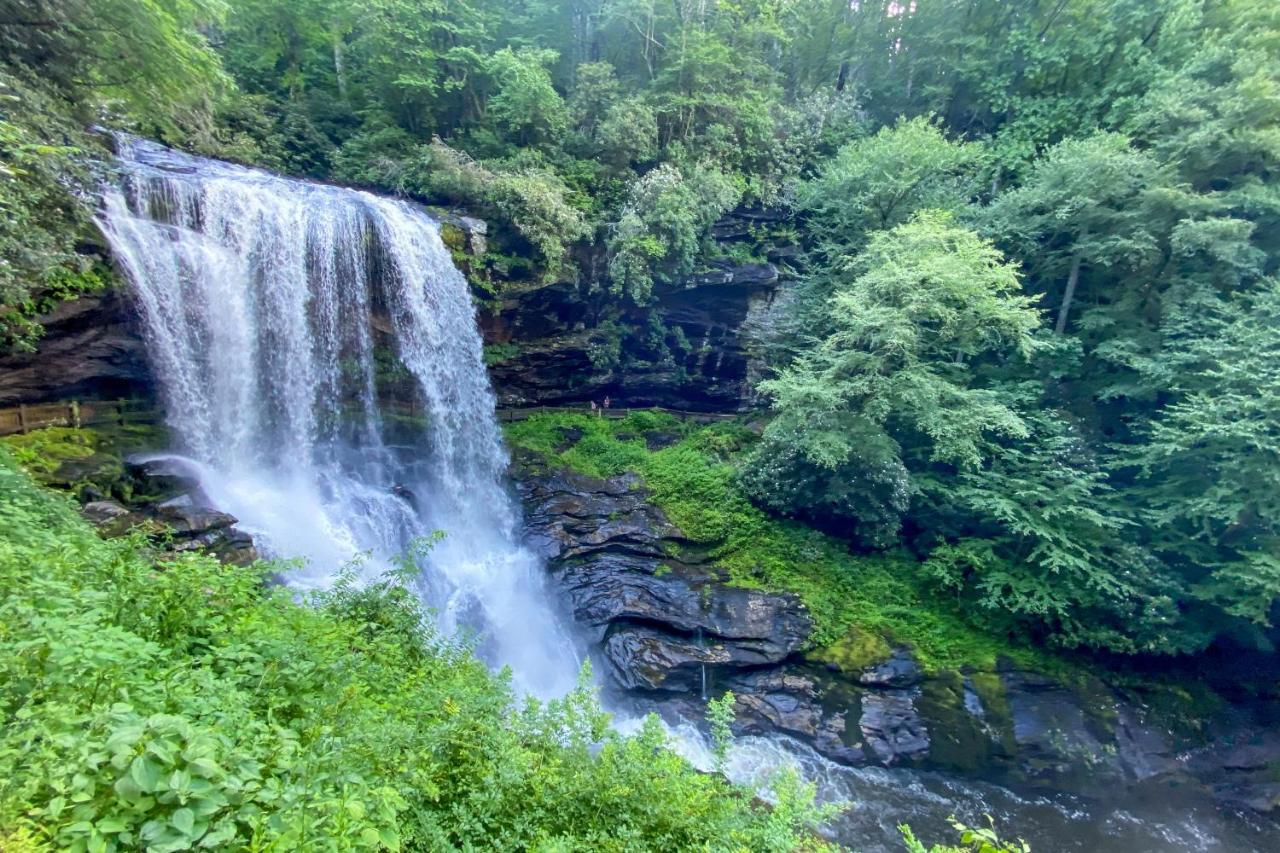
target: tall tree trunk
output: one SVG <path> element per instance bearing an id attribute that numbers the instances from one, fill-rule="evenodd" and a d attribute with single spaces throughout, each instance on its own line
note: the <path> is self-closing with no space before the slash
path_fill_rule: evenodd
<path id="1" fill-rule="evenodd" d="M 1070 310 L 1078 282 L 1082 260 L 1081 252 L 1077 252 L 1072 259 L 1071 265 L 1065 290 L 1055 329 L 1058 334 L 1064 334 L 1067 325 Z"/>
<path id="2" fill-rule="evenodd" d="M 347 97 L 347 81 L 345 67 L 344 45 L 341 30 L 335 25 L 331 28 L 333 61 L 339 96 L 345 101 Z"/>

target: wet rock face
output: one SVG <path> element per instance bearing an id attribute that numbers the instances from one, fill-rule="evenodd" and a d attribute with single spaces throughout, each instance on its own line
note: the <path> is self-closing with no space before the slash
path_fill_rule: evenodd
<path id="1" fill-rule="evenodd" d="M 513 353 L 489 368 L 502 407 L 577 403 L 610 395 L 619 407 L 658 406 L 691 411 L 735 411 L 752 399 L 759 345 L 753 321 L 772 303 L 780 272 L 772 262 L 751 264 L 719 264 L 694 275 L 684 286 L 658 289 L 653 305 L 624 312 L 610 333 L 600 324 L 599 307 L 573 285 L 554 284 L 506 294 L 500 303 L 481 313 L 480 320 L 486 343 L 510 346 Z M 670 346 L 664 354 L 650 350 L 655 320 Z M 601 355 L 610 345 L 617 349 L 616 358 Z"/>
<path id="2" fill-rule="evenodd" d="M 60 304 L 53 312 L 42 319 L 46 330 L 34 353 L 17 353 L 0 357 L 0 405 L 76 399 L 108 399 L 152 394 L 153 384 L 147 363 L 144 343 L 125 295 L 116 290 L 98 296 L 84 297 Z"/>
<path id="3" fill-rule="evenodd" d="M 227 564 L 248 565 L 260 557 L 250 534 L 235 527 L 238 518 L 210 507 L 207 497 L 200 493 L 197 483 L 163 461 L 126 463 L 125 472 L 136 499 L 127 502 L 106 498 L 90 500 L 81 506 L 81 514 L 105 536 L 121 536 L 136 528 L 165 534 L 165 550 L 174 554 L 189 551 L 205 551 Z"/>
<path id="4" fill-rule="evenodd" d="M 801 648 L 812 626 L 804 607 L 794 596 L 728 587 L 698 555 L 692 545 L 646 498 L 634 474 L 601 480 L 564 472 L 520 479 L 529 543 L 546 557 L 577 621 L 595 632 L 599 648 L 616 682 L 626 689 L 671 692 L 699 692 L 705 673 L 713 676 L 780 663 Z"/>
<path id="5" fill-rule="evenodd" d="M 546 558 L 554 580 L 579 625 L 591 632 L 610 683 L 656 710 L 697 720 L 708 696 L 734 692 L 735 730 L 740 734 L 783 734 L 806 742 L 828 758 L 847 765 L 907 766 L 944 769 L 1004 783 L 1102 797 L 1122 786 L 1170 784 L 1204 786 L 1227 807 L 1280 811 L 1280 709 L 1272 717 L 1238 711 L 1204 725 L 1204 738 L 1172 732 L 1166 719 L 1148 711 L 1146 701 L 1098 683 L 1072 684 L 1007 665 L 994 672 L 924 672 L 907 648 L 893 648 L 888 657 L 847 672 L 806 661 L 802 651 L 811 626 L 808 614 L 793 596 L 727 587 L 708 557 L 647 500 L 640 480 L 632 474 L 601 480 L 570 473 L 535 471 L 531 460 L 517 458 L 514 470 L 525 509 L 527 541 Z"/>

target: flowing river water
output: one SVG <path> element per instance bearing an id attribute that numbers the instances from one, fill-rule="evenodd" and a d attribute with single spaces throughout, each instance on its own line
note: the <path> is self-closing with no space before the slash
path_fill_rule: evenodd
<path id="1" fill-rule="evenodd" d="M 174 445 L 165 456 L 197 476 L 210 504 L 236 516 L 266 554 L 298 560 L 285 579 L 300 588 L 330 585 L 344 569 L 370 580 L 384 573 L 415 539 L 439 530 L 446 535 L 423 556 L 418 588 L 446 632 L 471 632 L 481 655 L 495 666 L 510 666 L 517 690 L 542 697 L 561 695 L 574 684 L 584 652 L 546 588 L 544 566 L 521 542 L 520 512 L 505 483 L 506 459 L 468 287 L 441 239 L 439 222 L 408 203 L 173 152 L 152 142 L 121 137 L 119 181 L 106 190 L 98 219 L 118 266 L 134 290 Z M 1273 824 L 1247 815 L 1219 813 L 1206 798 L 1124 795 L 1103 803 L 1016 793 L 1000 787 L 931 773 L 837 767 L 796 742 L 773 738 L 742 738 L 731 751 L 727 773 L 752 784 L 778 766 L 799 766 L 825 800 L 850 804 L 831 826 L 834 836 L 860 850 L 898 849 L 896 825 L 906 821 L 931 838 L 946 838 L 948 814 L 977 823 L 986 812 L 1027 838 L 1038 851 L 1235 851 L 1276 849 Z M 378 373 L 390 352 L 403 365 L 426 418 L 412 441 L 393 441 L 376 393 Z M 696 764 L 712 762 L 694 726 L 676 726 L 674 742 Z"/>

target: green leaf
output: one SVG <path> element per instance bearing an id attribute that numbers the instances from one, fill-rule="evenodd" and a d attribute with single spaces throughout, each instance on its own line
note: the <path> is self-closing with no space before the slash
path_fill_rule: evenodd
<path id="1" fill-rule="evenodd" d="M 184 807 L 176 810 L 172 815 L 170 819 L 173 826 L 185 835 L 189 835 L 193 832 L 195 820 L 195 816 L 191 809 Z"/>

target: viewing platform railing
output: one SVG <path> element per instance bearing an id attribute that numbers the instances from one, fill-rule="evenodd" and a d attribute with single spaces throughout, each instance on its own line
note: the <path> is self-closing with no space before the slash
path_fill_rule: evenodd
<path id="1" fill-rule="evenodd" d="M 152 404 L 145 400 L 119 399 L 103 401 L 72 401 L 35 404 L 26 404 L 0 409 L 0 435 L 18 434 L 49 427 L 72 427 L 155 423 L 159 417 Z"/>
<path id="2" fill-rule="evenodd" d="M 22 405 L 0 408 L 0 435 L 18 434 L 49 427 L 83 427 L 110 424 L 117 425 L 155 423 L 161 419 L 160 413 L 149 400 L 119 399 L 104 401 L 70 401 Z M 524 420 L 538 415 L 563 413 L 592 414 L 611 419 L 622 419 L 634 412 L 658 411 L 702 423 L 734 419 L 739 416 L 733 413 L 698 412 L 661 407 L 590 408 L 586 406 L 542 406 L 497 408 L 496 413 L 499 422 L 506 423 Z M 409 414 L 417 414 L 416 407 L 409 407 Z"/>

